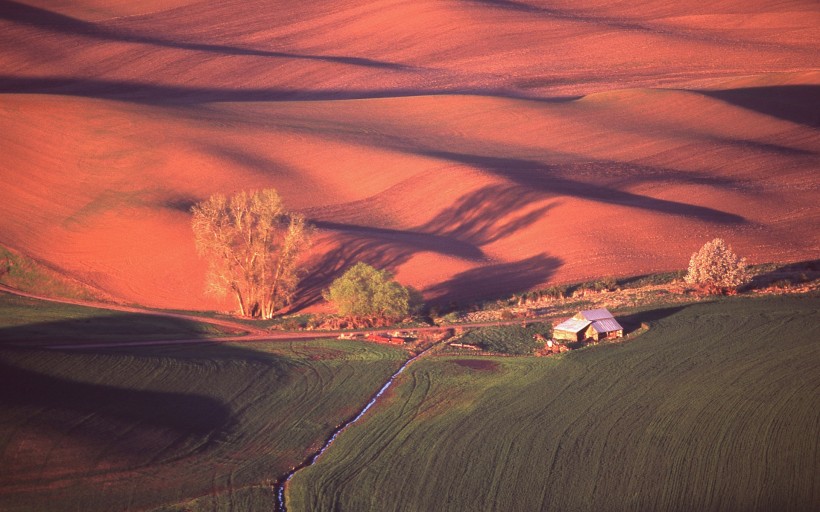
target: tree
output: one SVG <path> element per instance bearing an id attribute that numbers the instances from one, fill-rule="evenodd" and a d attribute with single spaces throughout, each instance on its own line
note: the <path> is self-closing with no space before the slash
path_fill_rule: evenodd
<path id="1" fill-rule="evenodd" d="M 229 197 L 217 193 L 194 206 L 192 224 L 198 253 L 208 259 L 208 290 L 220 296 L 230 292 L 236 297 L 241 315 L 252 317 L 271 318 L 276 311 L 290 302 L 299 279 L 298 259 L 301 253 L 308 247 L 313 229 L 301 215 L 285 211 L 280 197 L 274 188 L 247 192 L 243 191 Z"/>
<path id="2" fill-rule="evenodd" d="M 405 317 L 421 305 L 420 294 L 411 288 L 403 286 L 393 280 L 393 274 L 386 270 L 378 270 L 368 264 L 360 262 L 350 268 L 340 277 L 336 279 L 324 293 L 324 298 L 335 305 L 340 315 L 354 318 L 360 320 L 374 322 L 397 319 Z"/>
<path id="3" fill-rule="evenodd" d="M 735 291 L 739 287 L 749 282 L 751 278 L 747 266 L 745 258 L 739 258 L 721 238 L 716 238 L 710 242 L 707 242 L 700 250 L 692 255 L 689 265 L 688 272 L 684 279 L 686 283 L 699 286 L 713 293 L 724 291 Z"/>

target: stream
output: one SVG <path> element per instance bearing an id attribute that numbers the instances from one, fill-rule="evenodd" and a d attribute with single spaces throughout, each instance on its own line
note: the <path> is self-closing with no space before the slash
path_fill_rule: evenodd
<path id="1" fill-rule="evenodd" d="M 282 478 L 278 481 L 275 487 L 275 491 L 277 498 L 277 503 L 276 512 L 287 512 L 285 500 L 285 486 L 297 472 L 314 464 L 327 450 L 341 433 L 349 427 L 359 421 L 366 413 L 391 386 L 397 377 L 414 361 L 419 358 L 432 348 L 431 347 L 405 361 L 397 371 L 391 375 L 387 381 L 359 412 L 356 416 L 336 428 L 321 448 L 310 456 L 300 464 L 292 469 Z"/>

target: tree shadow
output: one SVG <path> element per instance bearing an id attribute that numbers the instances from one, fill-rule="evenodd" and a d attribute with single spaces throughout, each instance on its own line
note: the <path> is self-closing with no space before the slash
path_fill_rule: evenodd
<path id="1" fill-rule="evenodd" d="M 469 194 L 464 195 L 429 221 L 419 227 L 420 231 L 435 233 L 440 236 L 464 241 L 474 246 L 481 246 L 492 243 L 507 237 L 545 217 L 557 205 L 555 201 L 524 214 L 517 213 L 532 203 L 545 199 L 543 195 L 524 187 L 503 185 L 487 185 Z"/>
<path id="2" fill-rule="evenodd" d="M 508 297 L 511 292 L 528 289 L 535 285 L 548 281 L 551 277 L 564 262 L 559 258 L 542 254 L 515 262 L 490 265 L 472 269 L 460 273 L 444 282 L 429 287 L 423 291 L 433 296 L 431 303 L 436 304 L 443 304 L 462 301 L 488 300 Z"/>
<path id="3" fill-rule="evenodd" d="M 311 223 L 320 229 L 345 235 L 349 238 L 358 238 L 371 240 L 385 247 L 391 247 L 397 252 L 433 252 L 472 261 L 482 261 L 485 257 L 483 251 L 476 245 L 453 236 L 424 232 L 413 229 L 404 230 L 381 228 L 336 222 L 316 220 Z"/>
<path id="4" fill-rule="evenodd" d="M 813 128 L 820 128 L 820 85 L 786 85 L 780 86 L 755 87 L 720 90 L 706 90 L 696 91 L 703 95 L 749 110 Z"/>
<path id="5" fill-rule="evenodd" d="M 130 32 L 126 30 L 109 27 L 102 23 L 92 23 L 46 9 L 22 4 L 13 0 L 6 0 L 0 4 L 0 18 L 19 24 L 30 26 L 47 31 L 105 41 L 145 44 L 169 48 L 204 52 L 235 56 L 252 56 L 309 60 L 395 71 L 410 71 L 416 68 L 400 64 L 359 57 L 314 55 L 262 50 L 226 45 L 177 41 Z"/>
<path id="6" fill-rule="evenodd" d="M 711 223 L 726 224 L 744 224 L 748 222 L 743 216 L 711 208 L 675 201 L 654 198 L 621 190 L 596 183 L 570 179 L 564 176 L 559 166 L 545 164 L 537 161 L 515 158 L 489 156 L 438 150 L 427 150 L 420 153 L 429 156 L 471 166 L 500 176 L 526 188 L 554 195 L 571 196 L 598 202 L 652 211 L 664 214 L 694 218 Z M 691 177 L 693 182 L 722 183 L 706 177 Z"/>
<path id="7" fill-rule="evenodd" d="M 343 234 L 337 238 L 337 244 L 335 248 L 308 261 L 306 265 L 307 275 L 299 284 L 296 294 L 288 311 L 297 311 L 318 303 L 322 298 L 323 291 L 329 287 L 333 280 L 340 276 L 349 268 L 359 262 L 364 262 L 378 269 L 394 270 L 399 266 L 409 260 L 411 256 L 422 249 L 407 242 L 413 235 L 399 236 L 402 240 L 398 242 L 391 242 L 379 237 L 362 233 L 358 236 L 354 234 Z"/>
<path id="8" fill-rule="evenodd" d="M 185 213 L 190 213 L 192 208 L 198 201 L 197 199 L 186 197 L 177 197 L 160 202 L 159 206 L 175 211 Z"/>
<path id="9" fill-rule="evenodd" d="M 512 235 L 545 217 L 556 203 L 547 204 L 526 213 L 519 213 L 522 208 L 538 200 L 541 195 L 518 186 L 490 185 L 464 195 L 429 221 L 407 230 L 379 228 L 313 218 L 312 223 L 321 229 L 333 232 L 338 240 L 335 249 L 308 262 L 308 275 L 300 284 L 300 289 L 290 309 L 297 310 L 318 303 L 324 290 L 349 267 L 361 261 L 380 269 L 394 270 L 418 253 L 428 252 L 485 265 L 488 258 L 481 247 Z M 535 264 L 527 287 L 536 282 L 543 282 L 542 273 Z M 513 292 L 522 281 L 510 281 L 503 286 L 505 292 Z"/>

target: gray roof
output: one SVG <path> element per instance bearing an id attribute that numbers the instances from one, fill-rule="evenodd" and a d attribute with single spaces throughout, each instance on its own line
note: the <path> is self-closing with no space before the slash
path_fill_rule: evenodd
<path id="1" fill-rule="evenodd" d="M 554 331 L 560 331 L 576 333 L 586 328 L 591 322 L 587 320 L 583 320 L 574 318 L 571 318 L 567 320 L 554 327 Z"/>
<path id="2" fill-rule="evenodd" d="M 583 318 L 587 320 L 592 321 L 607 319 L 611 319 L 615 317 L 605 308 L 589 310 L 579 312 L 575 317 Z"/>
<path id="3" fill-rule="evenodd" d="M 599 333 L 604 333 L 616 331 L 624 329 L 614 318 L 604 318 L 606 319 L 597 320 L 591 323 L 593 328 Z"/>

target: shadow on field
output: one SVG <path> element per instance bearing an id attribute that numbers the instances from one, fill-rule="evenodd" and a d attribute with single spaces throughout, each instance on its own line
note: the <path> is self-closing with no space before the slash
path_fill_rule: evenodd
<path id="1" fill-rule="evenodd" d="M 650 197 L 591 182 L 580 181 L 566 177 L 561 173 L 559 167 L 533 160 L 432 150 L 421 152 L 426 156 L 443 159 L 475 167 L 507 179 L 527 189 L 563 196 L 577 197 L 602 203 L 623 206 L 672 215 L 693 218 L 711 223 L 724 224 L 747 224 L 748 220 L 739 215 L 708 207 L 675 201 Z M 700 183 L 704 181 L 713 186 L 728 186 L 728 182 L 711 181 L 707 178 L 699 177 L 695 183 Z"/>
<path id="2" fill-rule="evenodd" d="M 309 273 L 303 283 L 291 309 L 297 310 L 315 304 L 332 281 L 357 262 L 363 261 L 377 268 L 393 270 L 419 253 L 431 253 L 481 264 L 489 261 L 482 247 L 510 236 L 544 218 L 555 205 L 555 201 L 528 211 L 527 206 L 543 197 L 537 193 L 517 186 L 491 185 L 462 196 L 426 223 L 409 229 L 394 229 L 365 226 L 317 218 L 310 221 L 320 229 L 335 232 L 339 240 L 337 248 L 318 257 L 308 264 Z M 482 266 L 460 274 L 430 290 L 438 297 L 435 302 L 458 300 L 470 297 L 484 298 L 504 296 L 537 283 L 545 282 L 562 263 L 560 259 L 541 255 L 517 262 Z M 376 198 L 376 209 L 380 206 Z"/>
<path id="3" fill-rule="evenodd" d="M 787 287 L 809 282 L 820 278 L 820 259 L 815 259 L 781 265 L 775 267 L 770 270 L 761 273 L 753 277 L 751 281 L 744 287 L 744 290 L 750 290 L 764 288 L 771 286 L 778 286 Z"/>
<path id="4" fill-rule="evenodd" d="M 68 76 L 56 76 L 36 78 L 7 75 L 0 75 L 0 93 L 50 94 L 123 101 L 139 104 L 166 106 L 171 105 L 183 106 L 214 102 L 318 101 L 350 99 L 391 98 L 397 97 L 451 95 L 473 95 L 508 98 L 517 98 L 546 103 L 561 103 L 577 99 L 577 97 L 534 97 L 503 92 L 493 89 L 451 86 L 433 88 L 327 89 L 253 88 L 199 87 L 194 86 L 154 84 L 145 82 L 99 79 L 87 79 Z"/>
<path id="5" fill-rule="evenodd" d="M 673 315 L 689 307 L 684 305 L 682 306 L 674 306 L 644 311 L 628 315 L 618 316 L 617 321 L 621 324 L 624 329 L 624 334 L 627 335 L 639 329 L 642 323 L 651 324 L 658 321 Z"/>
<path id="6" fill-rule="evenodd" d="M 275 355 L 208 341 L 199 334 L 200 324 L 181 319 L 165 318 L 158 324 L 155 317 L 133 314 L 117 315 L 50 322 L 0 329 L 0 407 L 8 418 L 25 416 L 26 431 L 49 440 L 70 439 L 89 450 L 124 466 L 151 456 L 168 460 L 208 450 L 237 428 L 237 419 L 229 404 L 207 393 L 213 390 L 214 365 L 231 365 L 244 370 L 255 362 L 274 371 L 265 373 L 275 379 L 285 379 L 287 359 Z M 173 333 L 186 339 L 203 341 L 192 346 L 151 346 L 115 347 L 115 342 L 151 338 L 167 338 Z M 106 343 L 113 346 L 71 349 L 71 339 L 78 344 Z M 65 342 L 65 347 L 43 348 L 41 341 Z M 90 334 L 83 338 L 83 329 Z"/>
<path id="7" fill-rule="evenodd" d="M 788 121 L 814 128 L 820 127 L 820 85 L 787 85 L 783 86 L 755 87 L 720 90 L 704 90 L 699 92 L 704 95 L 743 108 Z"/>
<path id="8" fill-rule="evenodd" d="M 251 56 L 310 60 L 387 70 L 406 71 L 414 68 L 395 63 L 359 57 L 314 55 L 262 50 L 226 45 L 174 40 L 139 33 L 128 27 L 127 23 L 119 22 L 117 26 L 104 23 L 89 22 L 49 10 L 16 2 L 11 0 L 0 3 L 0 19 L 4 19 L 18 24 L 32 26 L 45 31 L 104 41 L 143 44 L 176 49 L 197 51 L 234 56 Z"/>
<path id="9" fill-rule="evenodd" d="M 174 339 L 206 339 L 208 335 L 221 334 L 213 331 L 209 324 L 192 322 L 184 319 L 144 314 L 120 313 L 114 312 L 109 314 L 39 322 L 0 328 L 0 345 L 10 342 L 22 342 L 28 344 L 58 344 L 68 342 L 80 342 L 84 343 L 105 342 Z"/>
<path id="10" fill-rule="evenodd" d="M 70 412 L 72 416 L 80 418 L 92 415 L 117 425 L 124 424 L 137 424 L 140 428 L 151 427 L 173 430 L 177 434 L 202 436 L 229 429 L 231 424 L 231 412 L 225 405 L 211 398 L 199 395 L 131 389 L 101 384 L 86 383 L 40 373 L 0 362 L 0 402 L 4 409 L 23 406 L 54 411 Z M 76 433 L 90 439 L 101 440 L 107 437 L 104 425 L 109 422 L 88 421 Z M 144 447 L 127 443 L 119 443 L 116 445 L 132 450 L 141 451 Z M 70 425 L 70 421 L 65 424 L 55 422 L 52 426 L 62 431 Z"/>
<path id="11" fill-rule="evenodd" d="M 547 281 L 564 262 L 559 258 L 542 254 L 515 262 L 490 265 L 472 269 L 459 273 L 448 280 L 425 289 L 436 298 L 430 300 L 430 304 L 443 304 L 456 302 L 464 300 L 488 300 L 508 297 L 511 291 L 520 291 L 530 287 L 535 283 L 542 283 Z"/>

